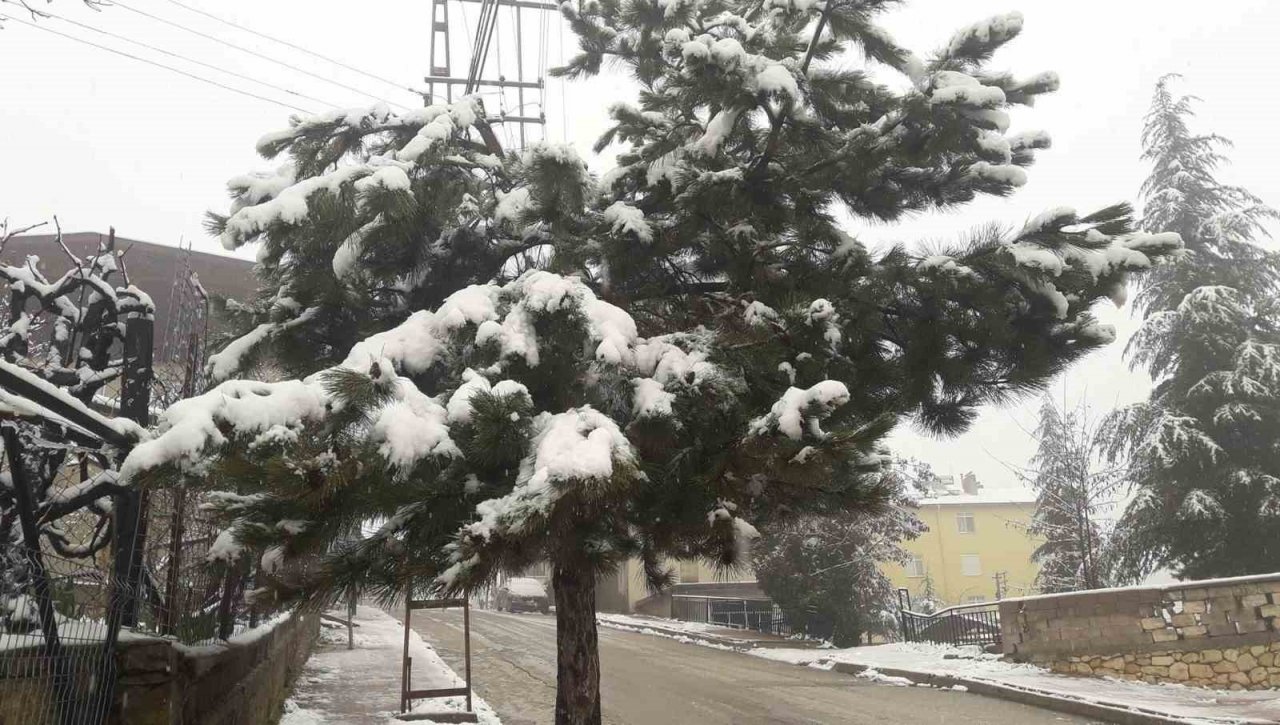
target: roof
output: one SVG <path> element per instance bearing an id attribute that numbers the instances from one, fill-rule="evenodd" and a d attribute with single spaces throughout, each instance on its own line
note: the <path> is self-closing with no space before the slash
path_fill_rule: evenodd
<path id="1" fill-rule="evenodd" d="M 970 506 L 1012 504 L 1030 504 L 1035 502 L 1037 498 L 1036 494 L 1028 489 L 1022 488 L 1006 488 L 1002 489 L 984 489 L 975 494 L 959 493 L 917 498 L 918 506 Z"/>
<path id="2" fill-rule="evenodd" d="M 182 258 L 188 253 L 180 248 L 116 236 L 116 249 L 129 250 L 123 259 L 131 282 L 150 295 L 156 307 L 156 324 L 157 336 L 168 327 L 170 292 Z M 190 263 L 201 284 L 208 292 L 244 301 L 251 297 L 257 286 L 252 261 L 194 251 L 190 251 Z M 10 239 L 0 254 L 0 263 L 18 266 L 31 254 L 40 258 L 39 269 L 52 280 L 66 272 L 71 265 L 65 254 L 57 247 L 54 234 L 16 236 Z M 63 233 L 63 242 L 77 257 L 90 255 L 108 238 L 106 234 L 95 232 Z"/>

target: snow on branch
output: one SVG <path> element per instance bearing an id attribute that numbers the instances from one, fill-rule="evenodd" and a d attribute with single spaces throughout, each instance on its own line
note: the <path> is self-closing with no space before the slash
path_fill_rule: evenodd
<path id="1" fill-rule="evenodd" d="M 772 407 L 769 414 L 753 421 L 750 432 L 754 435 L 766 435 L 775 430 L 796 441 L 801 440 L 806 431 L 813 437 L 821 440 L 827 437 L 820 427 L 820 422 L 831 414 L 835 409 L 849 401 L 850 397 L 846 385 L 838 381 L 825 380 L 807 389 L 789 388 Z"/>

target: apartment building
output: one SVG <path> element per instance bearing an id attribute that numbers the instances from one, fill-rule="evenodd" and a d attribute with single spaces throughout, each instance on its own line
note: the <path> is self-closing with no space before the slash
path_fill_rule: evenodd
<path id="1" fill-rule="evenodd" d="M 1038 567 L 1030 557 L 1040 542 L 1027 534 L 1035 508 L 1035 494 L 1023 488 L 992 489 L 982 486 L 972 474 L 964 474 L 957 486 L 952 476 L 940 477 L 920 499 L 917 513 L 930 530 L 905 545 L 912 557 L 906 566 L 886 565 L 886 571 L 894 585 L 908 590 L 914 603 L 929 595 L 941 606 L 994 601 L 999 598 L 1033 593 Z"/>

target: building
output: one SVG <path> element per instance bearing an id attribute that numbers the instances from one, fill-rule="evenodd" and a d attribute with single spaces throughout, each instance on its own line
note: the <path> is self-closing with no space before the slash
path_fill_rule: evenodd
<path id="1" fill-rule="evenodd" d="M 115 240 L 117 250 L 126 250 L 125 261 L 130 281 L 149 295 L 156 306 L 157 343 L 161 332 L 167 329 L 170 319 L 170 291 L 188 253 L 177 247 L 130 239 L 117 236 Z M 253 261 L 193 251 L 189 255 L 190 266 L 208 292 L 247 302 L 256 289 L 257 279 L 253 272 Z M 0 264 L 19 266 L 31 256 L 39 257 L 38 268 L 51 280 L 65 273 L 71 266 L 64 252 L 58 247 L 54 234 L 28 234 L 12 237 L 0 252 Z M 100 244 L 106 243 L 108 235 L 96 232 L 63 233 L 63 242 L 72 253 L 82 258 L 93 256 Z M 219 321 L 213 318 L 211 325 L 217 330 Z"/>
<path id="2" fill-rule="evenodd" d="M 913 556 L 906 566 L 886 565 L 886 572 L 895 586 L 907 589 L 916 604 L 923 598 L 931 598 L 940 606 L 994 601 L 999 598 L 1034 593 L 1038 565 L 1032 562 L 1032 553 L 1040 542 L 1027 534 L 1035 509 L 1035 494 L 1025 489 L 985 489 L 972 474 L 964 474 L 958 487 L 951 476 L 940 477 L 919 501 L 918 514 L 929 530 L 904 546 Z"/>
<path id="3" fill-rule="evenodd" d="M 1039 541 L 1027 535 L 1035 507 L 1035 495 L 1024 489 L 985 489 L 971 473 L 963 475 L 957 487 L 953 476 L 938 477 L 918 502 L 917 514 L 929 528 L 920 537 L 903 545 L 913 556 L 907 565 L 885 564 L 885 572 L 895 587 L 907 589 L 914 605 L 929 597 L 939 606 L 994 601 L 999 598 L 1032 594 L 1039 567 L 1030 558 Z M 597 603 L 601 611 L 673 616 L 677 609 L 672 607 L 672 597 L 721 597 L 737 599 L 767 599 L 751 568 L 721 573 L 698 561 L 668 561 L 678 583 L 658 594 L 648 591 L 639 560 L 632 559 L 598 582 Z"/>
<path id="4" fill-rule="evenodd" d="M 600 611 L 628 613 L 637 612 L 659 616 L 672 616 L 672 597 L 726 597 L 736 599 L 768 599 L 757 582 L 753 571 L 748 566 L 739 571 L 717 571 L 700 561 L 668 561 L 667 566 L 675 576 L 676 584 L 660 593 L 650 591 L 644 577 L 642 565 L 638 559 L 633 558 L 628 560 L 614 572 L 597 581 L 597 607 Z"/>

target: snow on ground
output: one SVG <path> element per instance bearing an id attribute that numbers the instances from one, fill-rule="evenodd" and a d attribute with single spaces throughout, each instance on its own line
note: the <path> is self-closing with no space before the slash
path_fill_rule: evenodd
<path id="1" fill-rule="evenodd" d="M 998 684 L 1059 697 L 1159 713 L 1180 722 L 1202 725 L 1232 723 L 1280 723 L 1280 698 L 1275 691 L 1224 691 L 1169 684 L 1154 685 L 1108 678 L 1075 677 L 1055 674 L 1036 666 L 1005 661 L 1000 655 L 986 653 L 976 646 L 958 647 L 927 643 L 898 643 L 845 649 L 755 648 L 744 650 L 753 656 L 829 670 L 838 662 L 867 666 L 857 677 L 886 685 L 913 686 L 912 680 L 882 672 L 887 669 L 948 676 Z M 691 644 L 744 651 L 696 638 L 700 636 L 724 636 L 729 630 L 712 624 L 602 613 L 597 617 L 601 625 L 672 638 Z M 962 684 L 951 689 L 968 690 Z"/>
<path id="2" fill-rule="evenodd" d="M 597 613 L 597 619 L 599 623 L 609 626 L 613 625 L 636 629 L 651 629 L 657 625 L 665 630 L 669 629 L 694 634 L 703 634 L 718 635 L 723 633 L 726 627 L 707 623 L 634 616 L 630 615 L 609 613 Z"/>
<path id="3" fill-rule="evenodd" d="M 886 676 L 874 669 L 892 669 L 953 676 L 1039 691 L 1058 697 L 1154 711 L 1192 723 L 1280 722 L 1280 699 L 1273 691 L 1229 692 L 1169 684 L 1155 685 L 1114 679 L 1076 677 L 1054 674 L 1035 666 L 1004 661 L 997 655 L 985 653 L 976 647 L 956 647 L 925 643 L 897 643 L 837 650 L 759 649 L 750 652 L 755 656 L 794 663 L 828 667 L 838 661 L 874 668 L 862 674 L 882 682 Z"/>
<path id="4" fill-rule="evenodd" d="M 404 635 L 403 625 L 390 615 L 374 607 L 361 606 L 357 608 L 354 649 L 348 650 L 346 628 L 326 626 L 321 629 L 321 639 L 295 685 L 293 697 L 286 703 L 281 725 L 384 725 L 394 721 L 399 705 L 401 655 Z M 418 689 L 461 686 L 463 682 L 414 631 L 410 631 L 409 652 L 412 662 L 412 687 Z M 465 699 L 460 697 L 415 701 L 414 712 L 450 712 L 465 710 Z M 498 715 L 480 698 L 473 693 L 473 705 L 482 725 L 502 725 Z"/>

